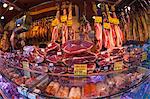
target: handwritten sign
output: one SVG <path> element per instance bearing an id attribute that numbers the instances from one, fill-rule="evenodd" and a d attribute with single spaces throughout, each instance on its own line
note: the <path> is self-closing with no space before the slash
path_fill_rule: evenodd
<path id="1" fill-rule="evenodd" d="M 74 64 L 74 75 L 77 76 L 86 76 L 87 74 L 87 64 Z"/>
<path id="2" fill-rule="evenodd" d="M 120 62 L 115 62 L 114 65 L 114 70 L 122 70 L 123 68 L 123 61 L 118 61 Z"/>

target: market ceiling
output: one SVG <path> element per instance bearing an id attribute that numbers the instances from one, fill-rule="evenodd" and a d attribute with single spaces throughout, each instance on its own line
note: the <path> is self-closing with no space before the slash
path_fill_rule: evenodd
<path id="1" fill-rule="evenodd" d="M 57 5 L 55 4 L 62 1 L 67 1 L 65 0 L 0 0 L 0 16 L 4 16 L 5 17 L 4 21 L 5 19 L 5 23 L 9 22 L 12 18 L 18 15 L 23 14 L 23 12 L 31 10 L 36 10 L 49 6 L 49 7 Z M 94 1 L 107 2 L 112 4 L 116 4 L 114 3 L 118 4 L 122 1 L 124 0 L 96 0 Z M 81 2 L 85 1 L 83 0 L 67 0 L 79 5 L 83 5 L 82 4 Z M 8 5 L 8 7 L 4 8 L 3 5 L 5 3 L 9 4 Z M 10 7 L 14 7 L 14 9 L 10 11 L 9 9 Z M 87 1 L 92 1 L 90 0 L 84 0 Z M 50 11 L 48 14 L 51 15 Z"/>

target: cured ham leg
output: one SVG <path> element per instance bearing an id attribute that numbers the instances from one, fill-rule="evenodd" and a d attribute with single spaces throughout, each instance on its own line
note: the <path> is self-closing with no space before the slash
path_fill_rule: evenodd
<path id="1" fill-rule="evenodd" d="M 68 42 L 68 28 L 66 24 L 67 23 L 63 23 L 62 30 L 62 44 L 64 44 L 67 40 Z M 64 15 L 68 14 L 66 13 L 66 9 L 63 10 L 63 15 Z"/>
<path id="2" fill-rule="evenodd" d="M 106 31 L 106 36 L 109 36 L 107 37 L 109 42 L 107 46 L 106 44 L 105 47 L 110 49 L 111 48 L 115 47 L 116 45 L 116 37 L 115 28 L 113 24 L 110 24 L 110 28 L 109 35 Z M 108 5 L 106 5 L 106 9 L 108 18 L 111 18 L 109 11 Z"/>
<path id="3" fill-rule="evenodd" d="M 122 46 L 124 38 L 123 34 L 119 26 L 117 25 L 115 25 L 114 28 L 116 33 L 117 41 L 117 46 L 120 47 Z M 114 6 L 112 6 L 113 16 L 113 18 L 117 18 L 115 11 L 114 13 L 115 9 Z"/>
<path id="4" fill-rule="evenodd" d="M 69 28 L 69 35 L 68 35 L 70 40 L 75 40 L 75 31 L 71 25 Z M 72 4 L 70 4 L 69 6 L 68 13 L 69 11 L 68 17 L 68 21 L 72 21 Z"/>
<path id="5" fill-rule="evenodd" d="M 64 44 L 68 39 L 68 28 L 66 24 L 63 24 L 62 29 L 62 44 Z"/>
<path id="6" fill-rule="evenodd" d="M 59 26 L 55 26 L 52 31 L 52 40 L 50 41 L 55 42 L 58 38 L 58 30 L 59 32 L 58 27 Z"/>
<path id="7" fill-rule="evenodd" d="M 90 41 L 92 40 L 90 39 L 88 34 L 92 31 L 90 30 L 92 30 L 89 22 L 87 22 L 85 26 L 85 40 Z"/>
<path id="8" fill-rule="evenodd" d="M 95 28 L 96 34 L 96 38 L 98 42 L 97 43 L 99 47 L 99 50 L 103 49 L 102 48 L 102 28 L 101 24 L 97 23 L 95 23 Z"/>
<path id="9" fill-rule="evenodd" d="M 58 30 L 59 32 L 58 26 L 55 26 L 52 31 L 52 37 L 51 41 L 54 42 L 57 40 L 58 40 Z M 59 20 L 58 21 L 59 24 L 60 11 L 57 11 L 55 20 Z"/>

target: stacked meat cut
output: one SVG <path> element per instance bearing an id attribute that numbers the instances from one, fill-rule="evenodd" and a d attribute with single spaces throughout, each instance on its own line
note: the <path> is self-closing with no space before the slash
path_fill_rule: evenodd
<path id="1" fill-rule="evenodd" d="M 65 53 L 63 57 L 63 60 L 62 61 L 68 66 L 72 67 L 72 70 L 75 63 L 76 64 L 87 64 L 87 67 L 89 71 L 87 72 L 91 72 L 90 71 L 95 69 L 96 65 L 93 65 L 96 63 L 94 63 L 96 60 L 96 55 L 94 53 L 90 52 L 90 48 L 91 49 L 93 45 L 94 44 L 86 41 L 75 40 L 71 40 L 73 41 L 69 41 L 62 45 L 62 49 Z"/>

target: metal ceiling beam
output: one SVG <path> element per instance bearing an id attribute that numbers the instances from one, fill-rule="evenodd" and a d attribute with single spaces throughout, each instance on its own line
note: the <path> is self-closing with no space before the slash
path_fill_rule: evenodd
<path id="1" fill-rule="evenodd" d="M 34 6 L 28 9 L 30 10 L 37 7 L 44 5 L 48 3 L 51 3 L 53 1 L 46 1 L 48 2 L 44 2 Z"/>

